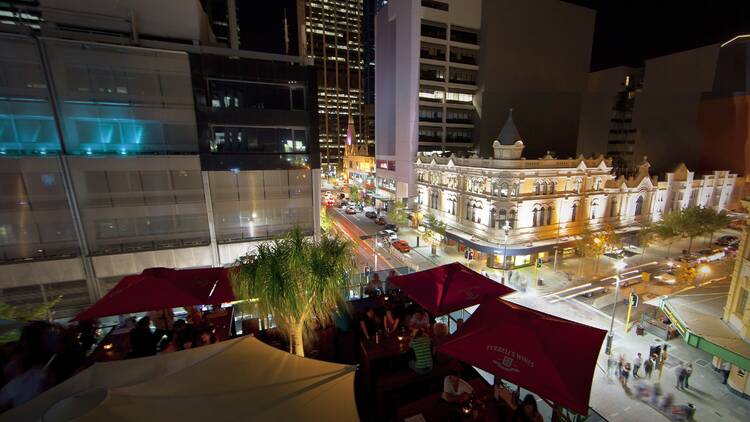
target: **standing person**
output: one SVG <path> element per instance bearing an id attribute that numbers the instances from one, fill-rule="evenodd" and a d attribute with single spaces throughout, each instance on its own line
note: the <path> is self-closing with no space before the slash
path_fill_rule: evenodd
<path id="1" fill-rule="evenodd" d="M 686 373 L 686 369 L 682 363 L 681 363 L 676 367 L 675 371 L 677 379 L 676 388 L 679 389 L 683 389 L 685 380 Z"/>
<path id="2" fill-rule="evenodd" d="M 157 339 L 150 329 L 150 320 L 148 316 L 145 316 L 138 320 L 135 327 L 129 332 L 131 350 L 129 357 L 136 358 L 155 355 L 156 353 Z"/>
<path id="3" fill-rule="evenodd" d="M 731 365 L 728 361 L 724 361 L 721 366 L 721 370 L 723 374 L 723 384 L 727 384 L 727 381 L 731 371 Z"/>
<path id="4" fill-rule="evenodd" d="M 617 372 L 619 377 L 621 377 L 621 374 L 623 370 L 624 364 L 624 357 L 621 353 L 620 355 L 617 364 Z"/>
<path id="5" fill-rule="evenodd" d="M 615 366 L 615 360 L 611 353 L 607 358 L 607 375 L 608 379 L 610 379 L 614 368 Z"/>
<path id="6" fill-rule="evenodd" d="M 625 363 L 623 369 L 621 373 L 621 381 L 623 385 L 623 386 L 627 385 L 629 379 L 631 366 L 630 367 L 630 363 Z"/>
<path id="7" fill-rule="evenodd" d="M 390 271 L 386 279 L 386 285 L 385 287 L 386 291 L 391 291 L 394 289 L 391 287 L 393 279 L 395 279 L 398 275 L 395 270 L 390 270 Z"/>
<path id="8" fill-rule="evenodd" d="M 166 309 L 151 311 L 147 314 L 155 327 L 155 334 L 157 341 L 161 342 L 161 340 L 164 336 L 171 337 L 171 332 L 173 328 L 174 320 L 174 314 L 171 308 Z"/>
<path id="9" fill-rule="evenodd" d="M 684 388 L 689 388 L 689 379 L 691 375 L 693 370 L 692 363 L 688 363 L 687 367 L 685 369 Z"/>
<path id="10" fill-rule="evenodd" d="M 655 365 L 655 362 L 653 356 L 649 356 L 644 365 L 644 369 L 646 376 L 649 380 L 651 379 L 651 375 Z"/>
<path id="11" fill-rule="evenodd" d="M 638 372 L 642 364 L 642 357 L 641 353 L 637 353 L 637 354 L 633 360 L 633 379 L 640 378 Z"/>
<path id="12" fill-rule="evenodd" d="M 531 394 L 527 394 L 521 403 L 516 409 L 511 419 L 514 422 L 542 422 L 543 418 L 539 412 L 538 409 L 535 397 Z"/>
<path id="13" fill-rule="evenodd" d="M 415 360 L 409 361 L 409 367 L 415 372 L 420 375 L 428 374 L 431 371 L 433 366 L 431 346 L 431 341 L 429 337 L 423 334 L 423 330 L 418 330 L 410 343 L 410 347 L 414 352 Z"/>
<path id="14" fill-rule="evenodd" d="M 396 332 L 400 322 L 400 318 L 394 316 L 394 312 L 391 308 L 387 308 L 385 312 L 385 316 L 383 320 L 384 330 L 387 336 L 392 333 Z"/>
<path id="15" fill-rule="evenodd" d="M 429 317 L 423 309 L 417 309 L 414 313 L 409 322 L 409 327 L 412 331 L 417 330 L 423 330 L 428 331 L 430 327 Z"/>

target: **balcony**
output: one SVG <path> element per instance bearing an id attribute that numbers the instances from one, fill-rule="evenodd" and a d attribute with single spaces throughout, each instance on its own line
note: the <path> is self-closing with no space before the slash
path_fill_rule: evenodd
<path id="1" fill-rule="evenodd" d="M 475 55 L 469 55 L 457 54 L 452 51 L 450 55 L 450 62 L 471 65 L 477 65 L 477 59 Z"/>
<path id="2" fill-rule="evenodd" d="M 436 51 L 431 51 L 428 49 L 421 48 L 420 51 L 420 58 L 441 61 L 445 61 L 445 51 L 440 52 L 440 51 L 434 52 Z"/>
<path id="3" fill-rule="evenodd" d="M 441 82 L 445 82 L 445 75 L 444 70 L 428 69 L 420 69 L 420 79 L 425 80 Z"/>

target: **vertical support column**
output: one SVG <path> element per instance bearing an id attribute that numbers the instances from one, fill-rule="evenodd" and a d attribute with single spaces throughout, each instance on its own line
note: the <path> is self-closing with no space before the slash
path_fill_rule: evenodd
<path id="1" fill-rule="evenodd" d="M 236 0 L 227 0 L 227 15 L 228 21 L 229 33 L 230 49 L 239 49 L 239 41 L 238 34 L 237 19 Z"/>
<path id="2" fill-rule="evenodd" d="M 215 267 L 221 267 L 221 262 L 218 247 L 218 245 L 215 228 L 215 223 L 211 195 L 209 176 L 207 171 L 201 171 L 203 186 L 204 197 L 208 222 L 210 241 L 210 245 L 212 260 L 212 265 Z"/>
<path id="3" fill-rule="evenodd" d="M 321 170 L 313 168 L 311 172 L 312 194 L 313 218 L 314 237 L 317 241 L 321 235 L 321 212 L 326 212 L 321 210 Z"/>
<path id="4" fill-rule="evenodd" d="M 37 47 L 45 77 L 56 129 L 61 147 L 61 152 L 57 158 L 65 193 L 77 238 L 90 301 L 94 303 L 102 296 L 100 287 L 91 258 L 87 240 L 77 201 L 71 172 L 67 160 L 65 142 L 65 136 L 62 125 L 62 116 L 59 109 L 59 104 L 54 80 L 48 58 L 41 39 L 35 37 Z"/>

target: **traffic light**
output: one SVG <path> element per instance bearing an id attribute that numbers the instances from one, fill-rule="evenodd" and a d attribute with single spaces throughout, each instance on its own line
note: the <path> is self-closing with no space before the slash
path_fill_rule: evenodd
<path id="1" fill-rule="evenodd" d="M 639 297 L 635 293 L 631 293 L 630 297 L 631 303 L 633 307 L 637 307 L 638 305 Z"/>

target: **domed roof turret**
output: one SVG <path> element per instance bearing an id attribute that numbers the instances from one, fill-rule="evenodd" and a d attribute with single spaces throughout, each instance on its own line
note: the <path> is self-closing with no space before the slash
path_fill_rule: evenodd
<path id="1" fill-rule="evenodd" d="M 506 121 L 497 138 L 501 145 L 515 145 L 520 141 L 522 145 L 522 140 L 514 123 L 512 116 L 513 109 L 511 108 L 509 111 L 509 115 Z"/>

